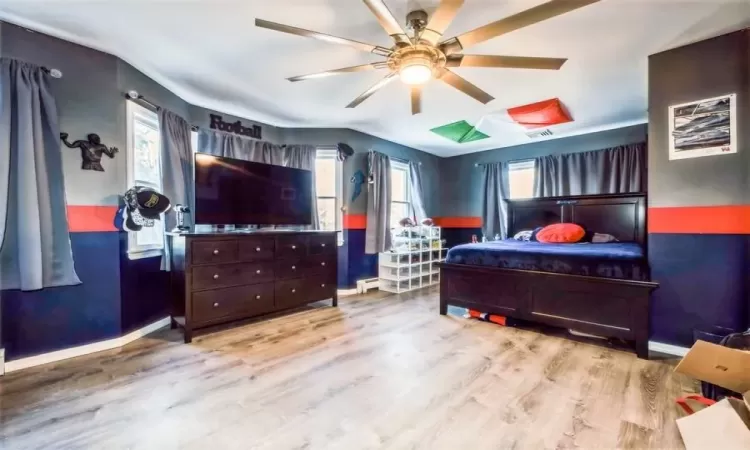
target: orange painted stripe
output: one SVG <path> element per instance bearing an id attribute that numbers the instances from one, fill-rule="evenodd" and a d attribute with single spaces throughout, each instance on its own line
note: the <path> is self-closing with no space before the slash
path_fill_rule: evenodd
<path id="1" fill-rule="evenodd" d="M 676 207 L 653 207 L 648 209 L 648 233 L 698 234 L 750 234 L 750 205 L 727 205 L 725 206 Z"/>
<path id="2" fill-rule="evenodd" d="M 118 231 L 113 224 L 115 214 L 118 208 L 115 206 L 94 206 L 68 205 L 67 209 L 68 223 L 70 232 L 89 232 Z"/>
<path id="3" fill-rule="evenodd" d="M 438 217 L 434 219 L 436 225 L 445 228 L 482 228 L 482 221 L 481 217 Z"/>
<path id="4" fill-rule="evenodd" d="M 343 219 L 344 225 L 344 229 L 366 229 L 366 215 L 362 214 L 363 215 L 355 215 L 345 214 Z"/>

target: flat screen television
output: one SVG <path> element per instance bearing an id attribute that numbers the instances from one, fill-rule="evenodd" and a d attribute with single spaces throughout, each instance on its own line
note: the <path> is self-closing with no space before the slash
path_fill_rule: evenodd
<path id="1" fill-rule="evenodd" d="M 310 171 L 216 156 L 196 152 L 195 159 L 195 223 L 217 225 L 231 224 L 240 225 L 310 225 L 312 216 L 312 175 Z"/>

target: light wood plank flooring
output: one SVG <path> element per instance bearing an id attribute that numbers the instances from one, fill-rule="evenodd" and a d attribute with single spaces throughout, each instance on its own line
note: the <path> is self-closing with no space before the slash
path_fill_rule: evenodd
<path id="1" fill-rule="evenodd" d="M 398 296 L 382 293 L 341 299 L 339 309 L 321 305 L 307 310 L 199 337 L 190 345 L 182 344 L 177 330 L 163 330 L 123 348 L 0 376 L 0 448 L 5 449 L 132 449 L 359 449 L 392 448 L 458 449 L 537 448 L 682 448 L 674 421 L 679 413 L 672 400 L 696 387 L 692 380 L 673 374 L 671 364 L 638 360 L 634 354 L 527 331 L 438 314 L 436 289 Z"/>

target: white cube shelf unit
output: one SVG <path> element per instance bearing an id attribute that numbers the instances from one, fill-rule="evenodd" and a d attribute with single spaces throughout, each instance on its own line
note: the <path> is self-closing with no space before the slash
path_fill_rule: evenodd
<path id="1" fill-rule="evenodd" d="M 391 251 L 379 253 L 379 289 L 389 292 L 400 293 L 438 284 L 440 279 L 439 269 L 436 263 L 444 261 L 447 250 L 442 244 L 440 227 L 424 226 L 394 228 L 391 232 L 393 242 Z"/>

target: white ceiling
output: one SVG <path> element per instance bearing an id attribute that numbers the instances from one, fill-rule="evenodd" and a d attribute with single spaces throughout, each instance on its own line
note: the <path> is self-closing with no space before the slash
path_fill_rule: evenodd
<path id="1" fill-rule="evenodd" d="M 555 57 L 570 58 L 560 71 L 460 68 L 455 71 L 497 98 L 485 106 L 437 80 L 424 87 L 422 115 L 411 116 L 407 88 L 395 81 L 353 110 L 343 107 L 383 76 L 385 72 L 356 73 L 295 83 L 286 82 L 285 77 L 377 61 L 383 58 L 346 47 L 254 27 L 255 17 L 389 47 L 390 40 L 363 2 L 356 0 L 43 0 L 3 0 L 0 4 L 0 18 L 119 56 L 193 104 L 283 127 L 347 127 L 442 156 L 448 156 L 529 142 L 520 126 L 500 120 L 483 120 L 492 138 L 467 144 L 455 144 L 430 132 L 431 128 L 463 119 L 474 125 L 483 115 L 558 96 L 567 107 L 576 121 L 552 128 L 558 137 L 646 122 L 647 96 L 647 55 L 750 26 L 750 0 L 606 0 L 466 49 L 465 53 Z M 545 2 L 541 0 L 468 0 L 444 35 L 450 37 Z M 432 12 L 440 0 L 385 0 L 397 19 L 403 20 L 408 11 L 421 8 Z"/>

